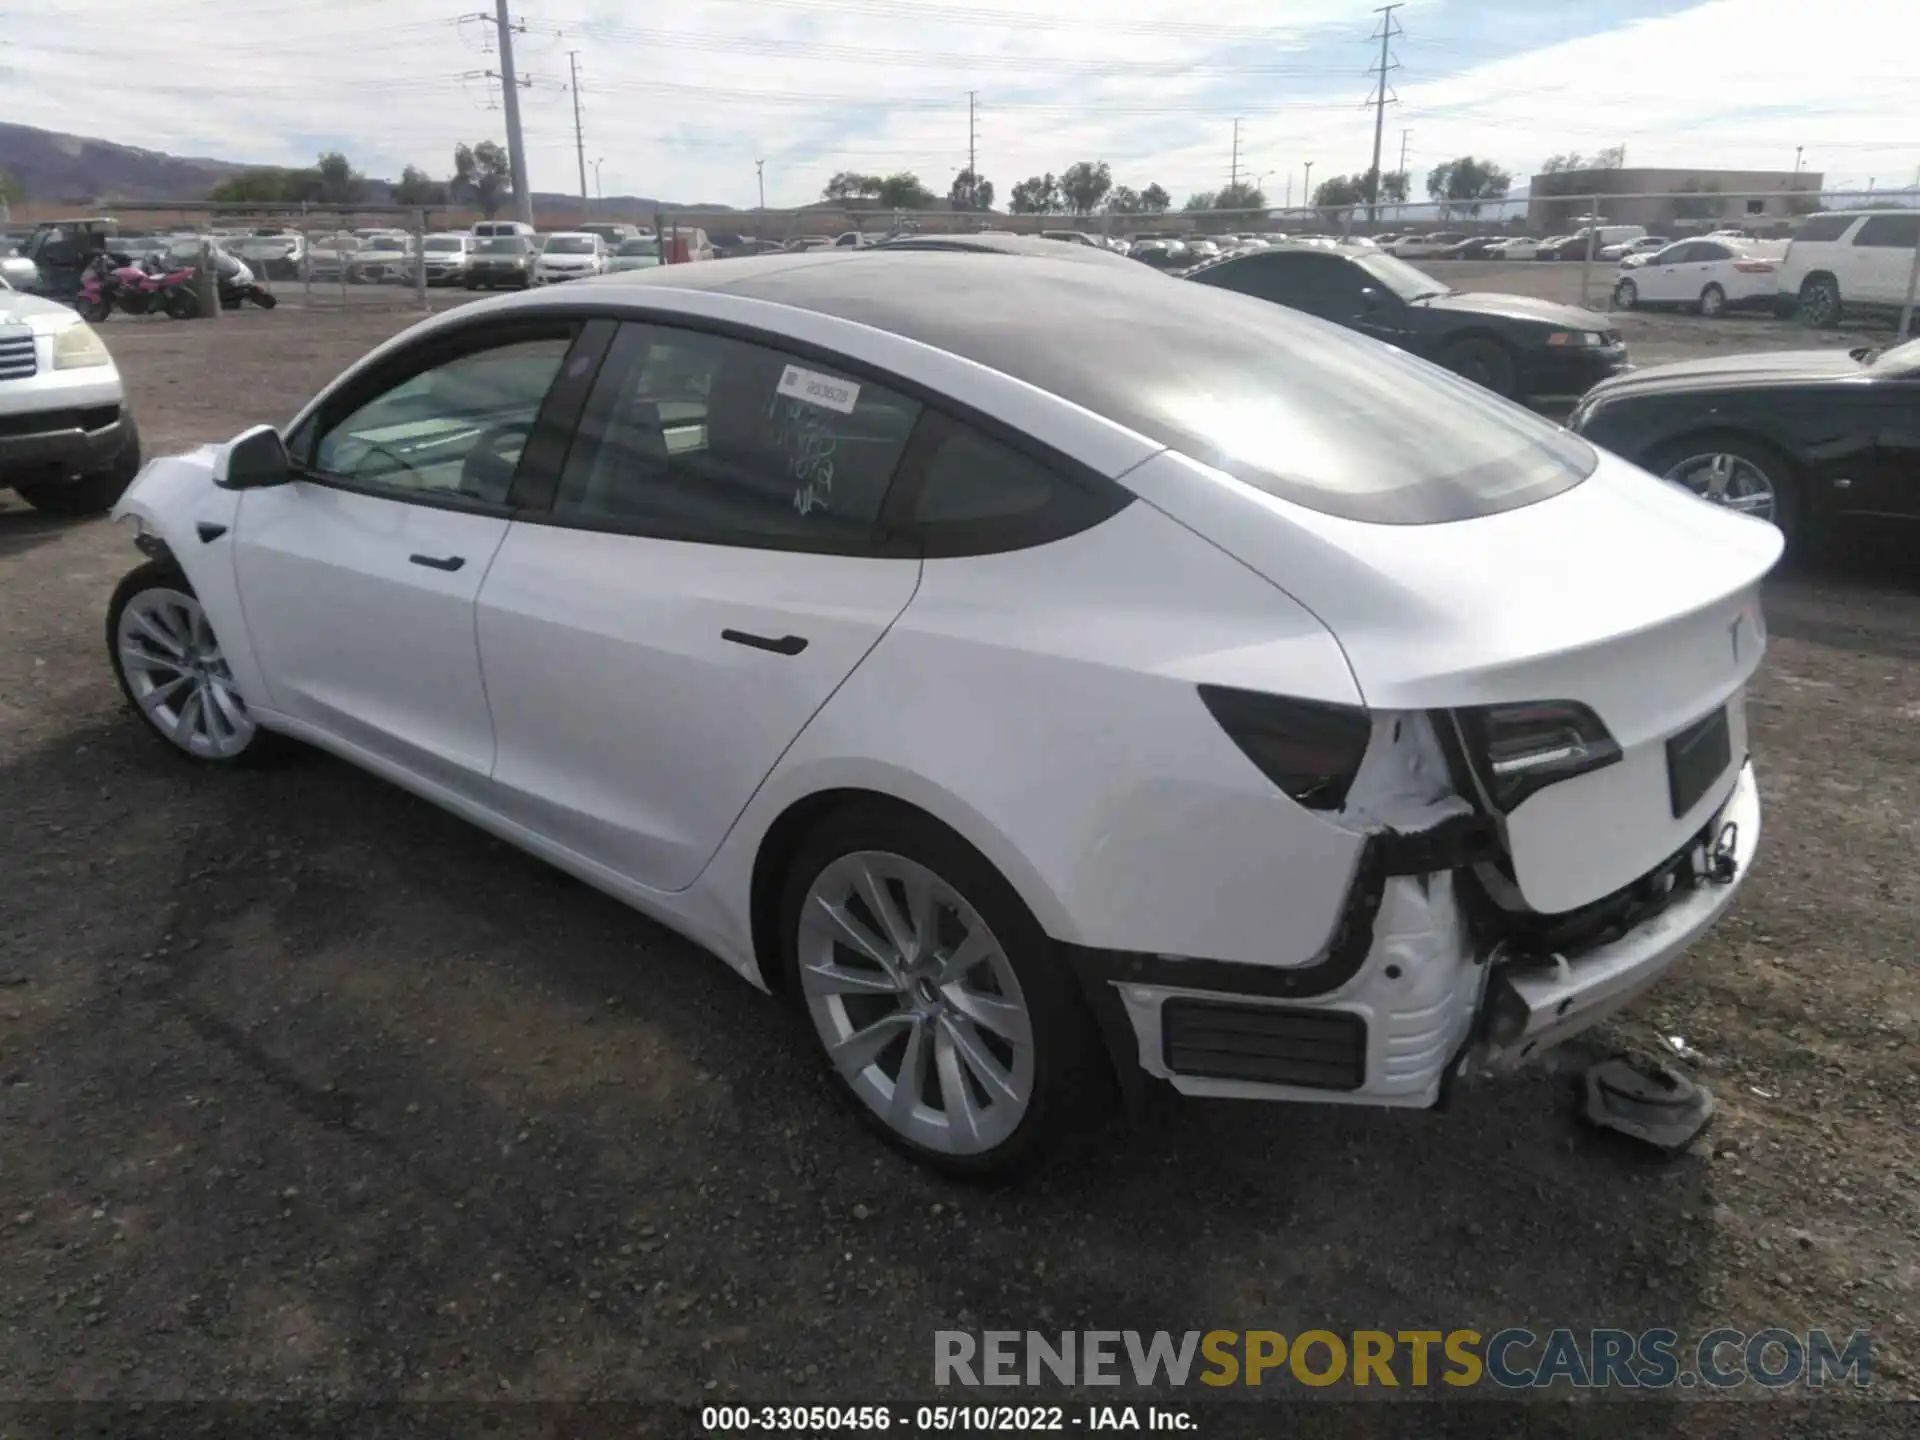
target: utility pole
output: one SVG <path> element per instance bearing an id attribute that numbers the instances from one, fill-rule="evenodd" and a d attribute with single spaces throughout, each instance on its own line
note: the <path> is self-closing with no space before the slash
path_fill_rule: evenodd
<path id="1" fill-rule="evenodd" d="M 1404 180 L 1406 175 L 1409 145 L 1411 130 L 1403 128 L 1399 162 L 1397 170 Z M 1400 204 L 1396 205 L 1395 210 L 1396 217 L 1404 213 L 1404 201 Z"/>
<path id="2" fill-rule="evenodd" d="M 1232 123 L 1232 145 L 1230 165 L 1230 189 L 1238 193 L 1238 165 L 1240 120 L 1236 117 Z"/>
<path id="3" fill-rule="evenodd" d="M 533 222 L 532 195 L 529 186 L 512 46 L 513 22 L 509 13 L 508 0 L 496 0 L 495 23 L 499 38 L 500 68 L 508 145 L 511 183 L 517 219 L 531 226 Z"/>
<path id="4" fill-rule="evenodd" d="M 588 209 L 586 170 L 577 65 L 578 50 L 569 50 L 570 76 L 576 134 L 576 151 L 578 163 L 580 191 L 583 214 Z"/>
<path id="5" fill-rule="evenodd" d="M 979 178 L 977 170 L 976 141 L 976 92 L 970 90 L 968 94 L 969 110 L 968 172 L 973 182 L 971 195 L 977 197 Z"/>
<path id="6" fill-rule="evenodd" d="M 1307 161 L 1304 168 L 1305 172 L 1303 184 L 1303 205 L 1310 207 L 1313 202 L 1311 182 L 1311 171 L 1314 165 L 1314 161 Z"/>
<path id="7" fill-rule="evenodd" d="M 755 161 L 756 167 L 759 203 L 758 208 L 764 211 L 765 207 L 764 186 L 764 167 L 766 162 L 763 158 Z"/>
<path id="8" fill-rule="evenodd" d="M 1377 86 L 1375 96 L 1376 122 L 1372 156 L 1372 183 L 1369 188 L 1368 220 L 1370 224 L 1377 221 L 1385 105 L 1389 102 L 1388 74 L 1399 66 L 1390 63 L 1390 41 L 1395 35 L 1404 33 L 1395 23 L 1394 12 L 1403 6 L 1405 0 L 1395 0 L 1374 11 L 1382 15 L 1379 38 L 1381 45 L 1380 57 L 1377 70 Z"/>
<path id="9" fill-rule="evenodd" d="M 601 168 L 605 157 L 600 157 L 593 160 L 595 186 L 594 190 L 596 209 L 603 198 L 601 182 Z"/>
<path id="10" fill-rule="evenodd" d="M 1794 169 L 1795 177 L 1800 173 L 1802 165 L 1803 146 L 1796 146 L 1796 157 Z"/>

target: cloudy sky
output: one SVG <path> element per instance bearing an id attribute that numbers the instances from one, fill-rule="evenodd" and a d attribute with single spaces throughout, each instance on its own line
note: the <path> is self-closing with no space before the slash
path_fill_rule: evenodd
<path id="1" fill-rule="evenodd" d="M 1367 166 L 1374 132 L 1368 98 L 1377 0 L 861 0 L 516 0 L 517 46 L 532 184 L 543 191 L 577 188 L 567 61 L 578 50 L 590 189 L 596 157 L 603 193 L 754 205 L 759 158 L 769 207 L 809 202 L 834 170 L 913 171 L 941 192 L 968 159 L 968 90 L 975 91 L 978 165 L 1003 199 L 1017 179 L 1084 159 L 1108 160 L 1119 184 L 1161 183 L 1178 198 L 1228 181 L 1237 116 L 1241 174 L 1262 181 L 1271 203 L 1301 196 L 1308 161 L 1319 178 Z M 1811 9 L 1765 0 L 1411 0 L 1398 12 L 1385 155 L 1393 169 L 1405 130 L 1417 195 L 1427 167 L 1463 152 L 1491 157 L 1522 178 L 1550 153 L 1626 144 L 1630 164 L 1792 169 L 1796 145 L 1833 186 L 1904 186 L 1920 181 L 1920 105 L 1913 104 L 1920 7 L 1914 0 L 1826 0 Z M 157 149 L 255 163 L 308 163 L 321 148 L 341 148 L 367 173 L 395 176 L 406 162 L 444 175 L 455 142 L 503 136 L 490 25 L 458 17 L 459 0 L 66 0 L 57 5 L 0 0 L 0 120 L 85 133 Z"/>

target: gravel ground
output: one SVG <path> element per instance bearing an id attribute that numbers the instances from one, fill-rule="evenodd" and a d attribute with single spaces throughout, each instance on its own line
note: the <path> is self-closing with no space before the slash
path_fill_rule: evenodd
<path id="1" fill-rule="evenodd" d="M 956 1188 L 885 1153 L 834 1100 L 790 1018 L 682 939 L 420 802 L 319 755 L 261 774 L 199 774 L 125 714 L 100 644 L 107 592 L 138 556 L 110 524 L 48 522 L 7 498 L 0 512 L 0 1105 L 0 1400 L 645 1398 L 852 1401 L 927 1396 L 935 1328 L 1499 1328 L 1504 1325 L 1873 1330 L 1876 1397 L 1916 1396 L 1916 943 L 1920 938 L 1920 585 L 1895 557 L 1860 556 L 1771 585 L 1772 650 L 1750 704 L 1768 824 L 1758 870 L 1726 923 L 1639 1006 L 1546 1069 L 1464 1089 L 1441 1115 L 1221 1104 L 1154 1108 L 1013 1189 Z M 211 324 L 115 321 L 108 328 L 154 452 L 276 420 L 407 316 L 282 310 Z M 1722 1110 L 1694 1152 L 1662 1162 L 1574 1123 L 1571 1075 L 1609 1050 L 1647 1051 L 1663 1035 L 1685 1036 Z M 1642 360 L 1809 340 L 1779 323 L 1628 315 L 1621 324 Z M 1472 287 L 1575 286 L 1576 268 L 1478 266 Z M 1876 1429 L 1913 1418 L 1895 1407 L 1866 1407 Z"/>

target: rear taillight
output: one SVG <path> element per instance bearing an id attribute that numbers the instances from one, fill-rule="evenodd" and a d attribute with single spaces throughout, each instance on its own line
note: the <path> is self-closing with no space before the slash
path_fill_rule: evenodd
<path id="1" fill-rule="evenodd" d="M 1746 260 L 1748 261 L 1735 261 L 1734 268 L 1737 272 L 1750 274 L 1759 273 L 1773 273 L 1777 267 L 1771 262 Z"/>
<path id="2" fill-rule="evenodd" d="M 1478 707 L 1457 712 L 1469 755 L 1495 807 L 1508 813 L 1529 796 L 1550 785 L 1613 764 L 1621 758 L 1621 751 L 1597 715 L 1588 707 L 1572 701 L 1545 701 Z"/>
<path id="3" fill-rule="evenodd" d="M 1243 753 L 1282 791 L 1309 809 L 1336 809 L 1343 803 L 1366 751 L 1372 723 L 1365 708 L 1287 698 L 1204 684 L 1198 692 L 1209 711 Z"/>

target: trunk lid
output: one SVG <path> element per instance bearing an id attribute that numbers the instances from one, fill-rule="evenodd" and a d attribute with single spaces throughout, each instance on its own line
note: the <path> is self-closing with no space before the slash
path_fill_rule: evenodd
<path id="1" fill-rule="evenodd" d="M 1782 552 L 1781 536 L 1771 526 L 1718 509 L 1609 455 L 1589 479 L 1550 499 L 1483 518 L 1432 525 L 1376 525 L 1340 519 L 1290 504 L 1167 452 L 1127 476 L 1129 487 L 1201 532 L 1312 610 L 1339 640 L 1367 705 L 1375 710 L 1438 711 L 1529 701 L 1573 701 L 1591 708 L 1621 750 L 1619 761 L 1541 789 L 1516 804 L 1501 823 L 1522 899 L 1543 914 L 1570 910 L 1618 890 L 1679 850 L 1731 792 L 1747 747 L 1740 693 L 1765 648 L 1758 584 Z M 1730 757 L 1699 798 L 1674 815 L 1666 741 L 1727 706 Z"/>

